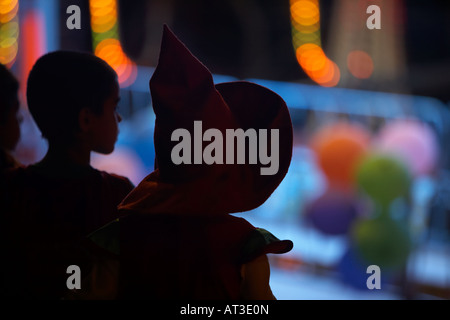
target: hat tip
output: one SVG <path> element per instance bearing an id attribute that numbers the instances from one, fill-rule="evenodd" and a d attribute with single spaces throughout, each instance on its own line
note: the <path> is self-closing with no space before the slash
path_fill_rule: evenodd
<path id="1" fill-rule="evenodd" d="M 167 24 L 164 24 L 163 27 L 163 31 L 162 35 L 163 43 L 168 41 L 168 43 L 181 42 L 172 30 Z"/>
<path id="2" fill-rule="evenodd" d="M 163 36 L 169 34 L 174 34 L 170 28 L 165 22 L 163 25 Z"/>

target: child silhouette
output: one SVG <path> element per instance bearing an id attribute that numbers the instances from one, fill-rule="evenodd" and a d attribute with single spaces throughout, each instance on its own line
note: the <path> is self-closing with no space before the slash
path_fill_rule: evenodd
<path id="1" fill-rule="evenodd" d="M 5 200 L 6 208 L 3 218 L 8 229 L 3 235 L 8 244 L 10 266 L 8 272 L 4 272 L 6 288 L 2 293 L 8 296 L 31 298 L 58 299 L 64 296 L 66 291 L 67 269 L 70 265 L 78 265 L 84 275 L 91 269 L 91 258 L 83 244 L 84 237 L 101 226 L 119 217 L 117 205 L 134 187 L 127 178 L 94 169 L 90 165 L 91 151 L 107 154 L 113 152 L 118 133 L 118 123 L 122 120 L 116 109 L 119 98 L 119 87 L 115 71 L 104 61 L 89 53 L 57 51 L 42 56 L 31 69 L 27 85 L 27 97 L 29 110 L 42 134 L 49 144 L 48 152 L 41 161 L 33 165 L 11 171 L 6 178 Z"/>
<path id="2" fill-rule="evenodd" d="M 141 181 L 119 206 L 120 211 L 127 212 L 126 216 L 105 226 L 89 236 L 96 244 L 120 255 L 119 299 L 274 299 L 269 283 L 270 268 L 266 253 L 287 253 L 292 247 L 292 242 L 288 240 L 280 241 L 268 231 L 256 228 L 244 219 L 229 214 L 254 209 L 266 201 L 286 175 L 292 156 L 292 126 L 287 106 L 281 97 L 266 88 L 249 82 L 239 81 L 214 85 L 211 73 L 184 45 L 165 25 L 158 65 L 150 81 L 153 106 L 156 116 L 154 135 L 157 169 Z M 194 121 L 202 121 L 203 130 L 216 129 L 224 136 L 227 129 L 279 130 L 279 169 L 274 175 L 261 175 L 262 164 L 225 164 L 220 161 L 210 164 L 173 163 L 172 157 L 174 148 L 178 143 L 173 138 L 173 132 L 179 128 L 195 136 Z M 228 148 L 221 146 L 217 152 L 226 154 Z"/>
<path id="3" fill-rule="evenodd" d="M 21 120 L 19 112 L 19 107 L 18 92 L 19 84 L 17 80 L 11 72 L 4 65 L 0 64 L 0 143 L 0 169 L 1 173 L 8 169 L 19 167 L 18 161 L 11 155 L 20 139 L 20 124 Z"/>

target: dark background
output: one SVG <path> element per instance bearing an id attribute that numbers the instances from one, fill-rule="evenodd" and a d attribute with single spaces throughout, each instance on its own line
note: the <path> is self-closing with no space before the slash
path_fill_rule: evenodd
<path id="1" fill-rule="evenodd" d="M 121 39 L 125 52 L 139 64 L 152 66 L 156 66 L 162 23 L 167 23 L 198 58 L 208 66 L 213 73 L 230 75 L 240 78 L 260 78 L 284 81 L 294 81 L 314 84 L 298 65 L 292 45 L 289 0 L 234 0 L 222 1 L 200 0 L 140 0 L 126 1 L 120 0 L 119 5 Z M 450 1 L 426 0 L 405 0 L 405 35 L 407 75 L 407 86 L 410 93 L 438 98 L 445 103 L 450 102 Z M 61 45 L 63 49 L 91 50 L 91 36 L 88 19 L 82 19 L 82 30 L 75 32 L 61 28 Z M 321 0 L 321 30 L 323 47 L 326 52 L 329 32 L 329 23 L 333 7 L 339 0 Z M 88 0 L 61 0 L 61 11 L 71 4 L 78 4 L 82 9 L 82 16 L 89 16 Z M 61 23 L 65 23 L 66 14 L 61 13 Z M 145 52 L 146 46 L 153 49 Z"/>

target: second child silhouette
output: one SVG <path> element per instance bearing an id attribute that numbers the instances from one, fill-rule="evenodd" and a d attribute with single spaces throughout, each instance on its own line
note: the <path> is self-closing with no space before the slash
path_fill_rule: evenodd
<path id="1" fill-rule="evenodd" d="M 0 64 L 0 133 L 0 169 L 1 173 L 6 170 L 20 166 L 17 160 L 11 155 L 20 139 L 20 125 L 21 119 L 19 111 L 19 102 L 18 95 L 19 83 L 12 73 L 9 71 L 5 65 Z"/>

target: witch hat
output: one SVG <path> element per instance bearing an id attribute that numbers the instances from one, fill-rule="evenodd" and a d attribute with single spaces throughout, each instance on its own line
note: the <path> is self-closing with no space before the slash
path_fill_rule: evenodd
<path id="1" fill-rule="evenodd" d="M 156 117 L 154 139 L 157 169 L 144 179 L 129 195 L 118 208 L 151 213 L 233 213 L 251 210 L 265 202 L 282 181 L 288 170 L 292 156 L 293 136 L 291 119 L 285 102 L 279 95 L 264 87 L 247 81 L 235 81 L 215 85 L 210 71 L 189 50 L 165 24 L 164 27 L 159 62 L 150 81 L 150 88 L 153 106 Z M 194 121 L 201 121 L 203 133 L 210 129 L 218 129 L 225 139 L 227 129 L 258 130 L 267 130 L 267 155 L 274 151 L 269 136 L 277 130 L 278 170 L 273 174 L 263 175 L 261 169 L 268 166 L 260 162 L 239 164 L 235 160 L 232 164 L 224 162 L 228 151 L 223 140 L 223 163 L 208 164 L 195 162 L 175 164 L 172 158 L 172 151 L 179 141 L 173 141 L 172 135 L 175 130 L 182 129 L 190 133 L 191 137 L 195 136 Z M 248 142 L 245 146 L 247 157 L 249 150 Z M 203 142 L 204 148 L 209 142 Z M 237 152 L 235 145 L 234 158 Z"/>

